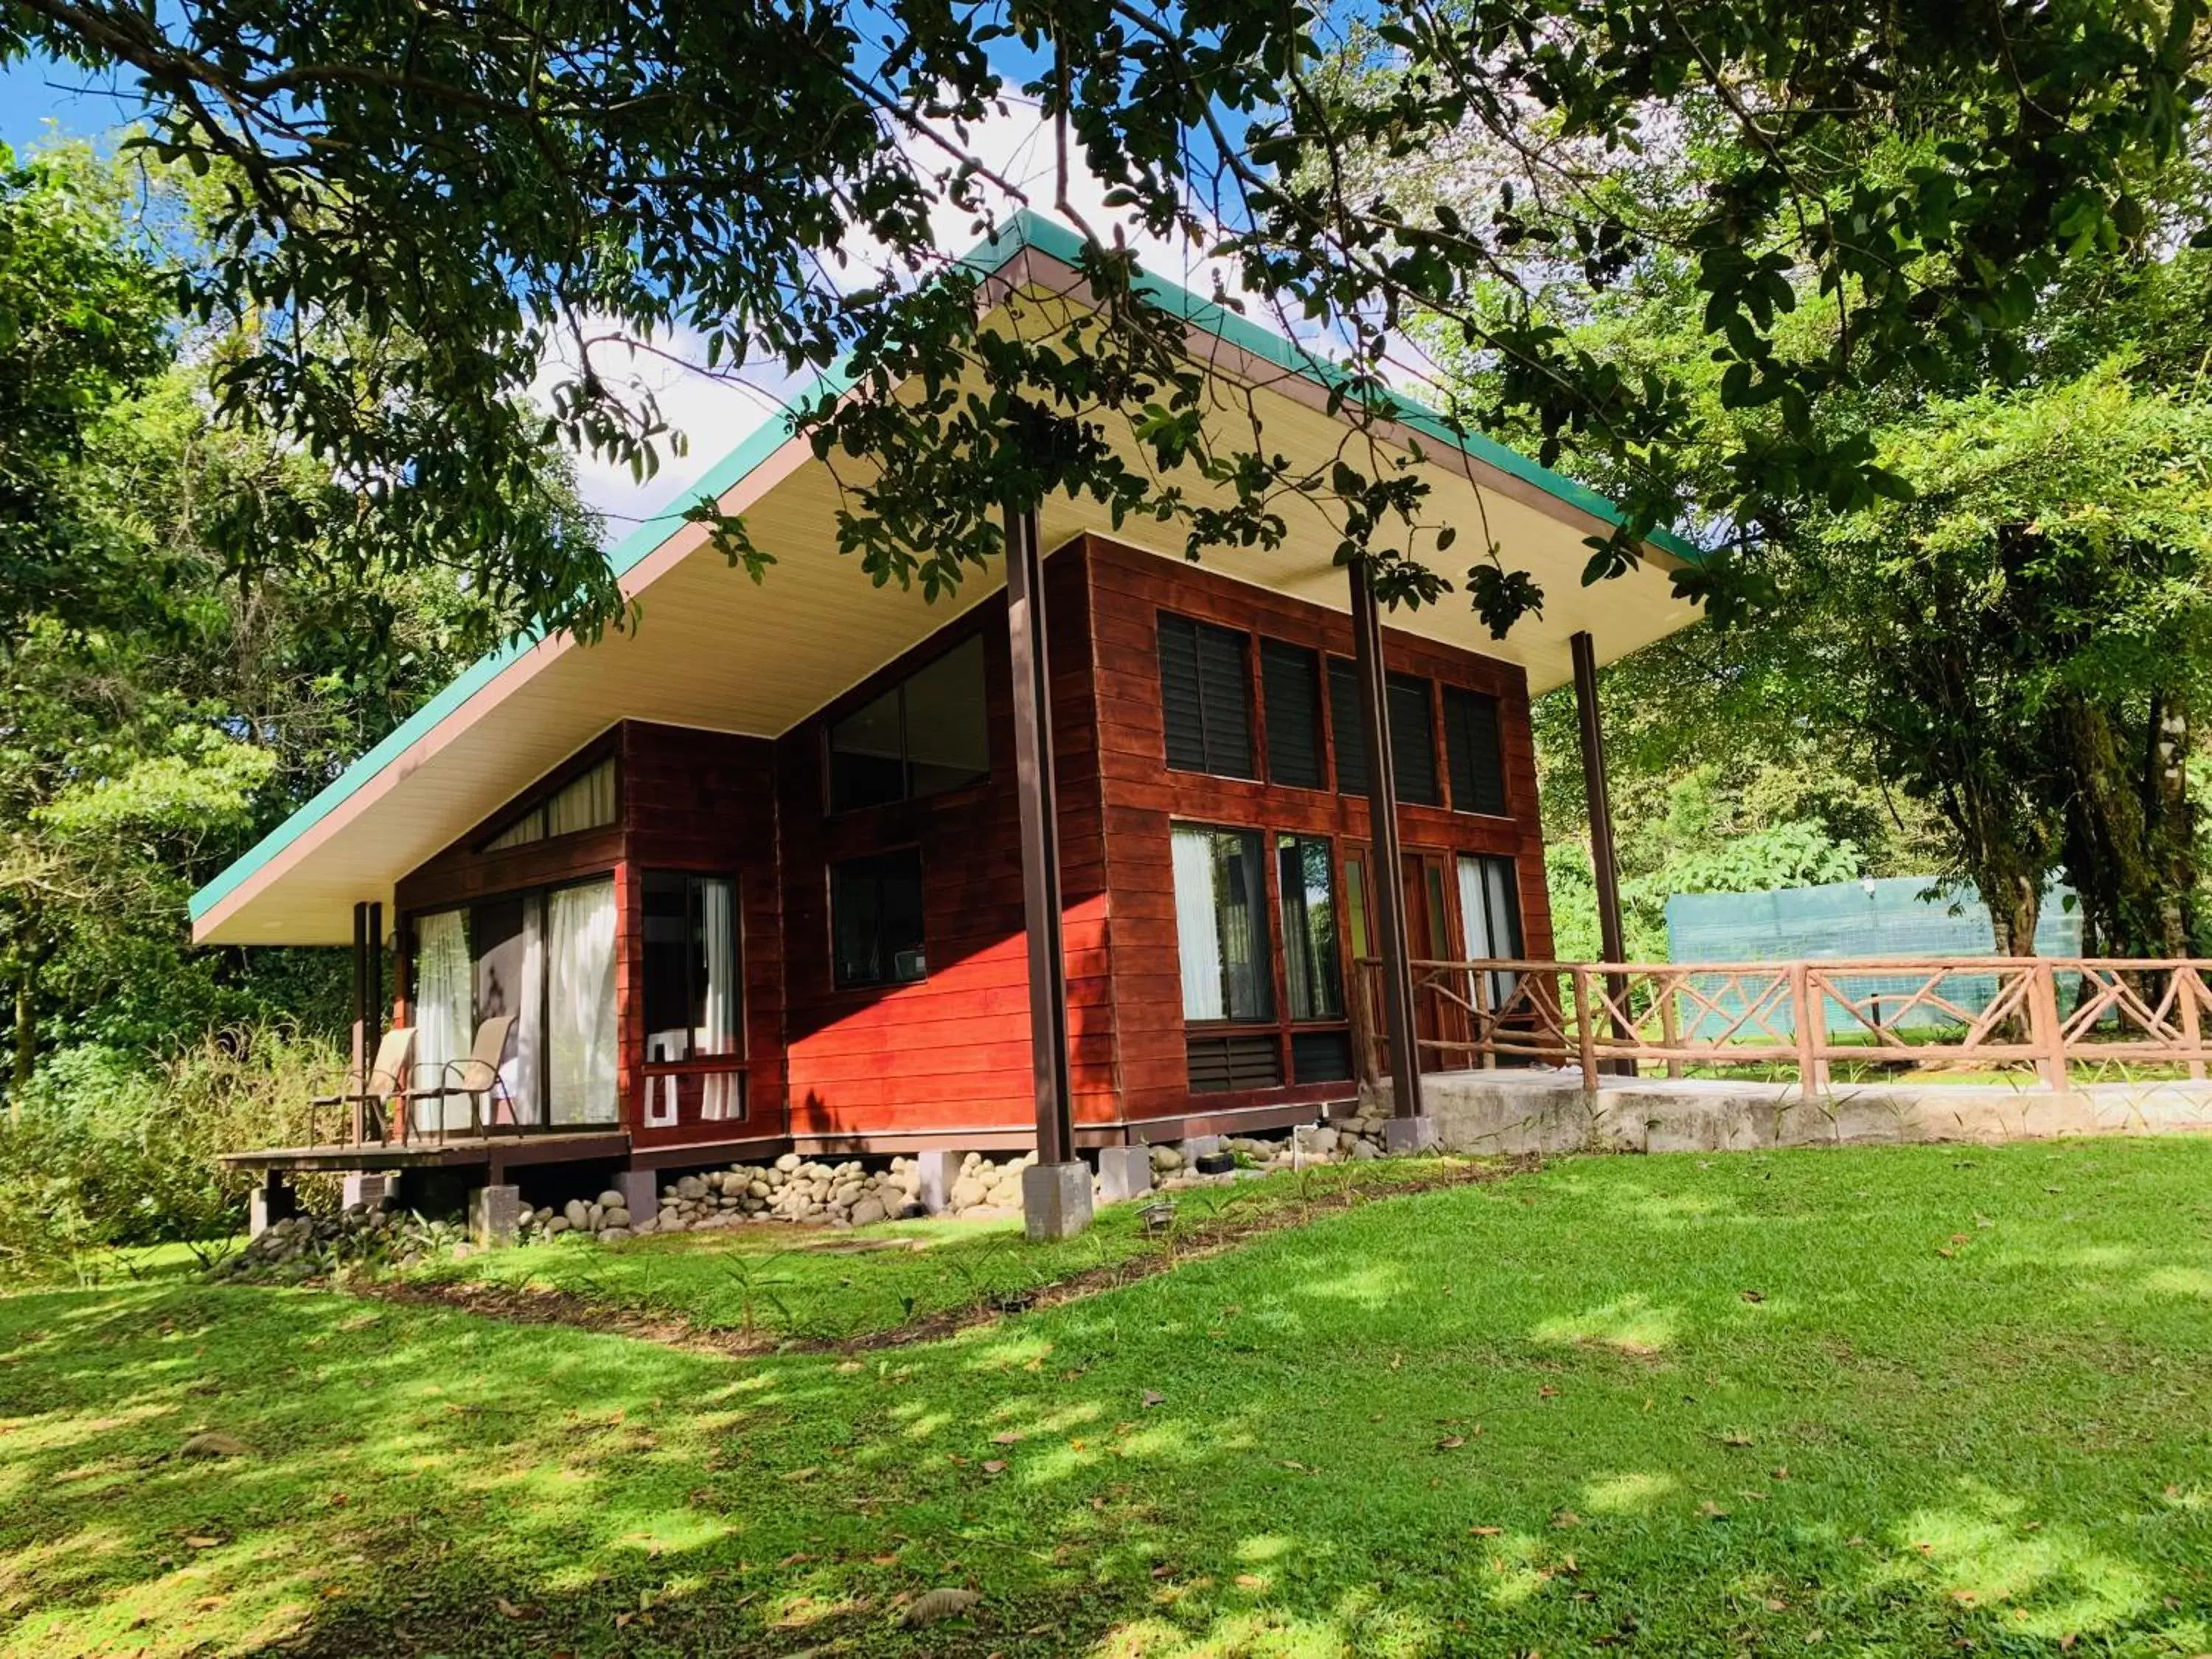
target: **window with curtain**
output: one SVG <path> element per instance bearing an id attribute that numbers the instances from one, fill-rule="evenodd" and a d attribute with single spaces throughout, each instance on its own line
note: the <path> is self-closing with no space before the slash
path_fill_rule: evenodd
<path id="1" fill-rule="evenodd" d="M 1250 690 L 1247 659 L 1248 635 L 1166 612 L 1158 617 L 1157 635 L 1167 766 L 1172 769 L 1249 779 L 1256 776 L 1252 756 Z"/>
<path id="2" fill-rule="evenodd" d="M 1273 1015 L 1262 835 L 1259 830 L 1176 825 L 1171 842 L 1180 964 L 1185 1016 L 1188 1021 L 1268 1021 Z"/>
<path id="3" fill-rule="evenodd" d="M 1448 685 L 1443 692 L 1448 766 L 1452 808 L 1463 812 L 1502 816 L 1508 811 L 1500 740 L 1498 700 L 1492 696 Z"/>
<path id="4" fill-rule="evenodd" d="M 1461 854 L 1457 860 L 1458 886 L 1467 954 L 1468 960 L 1519 958 L 1523 950 L 1516 862 L 1508 856 Z M 1510 970 L 1493 970 L 1486 975 L 1490 1006 L 1495 1009 L 1510 996 L 1518 979 Z"/>
<path id="5" fill-rule="evenodd" d="M 590 768 L 532 807 L 483 846 L 485 851 L 501 850 L 613 824 L 617 817 L 616 763 L 611 757 Z"/>
<path id="6" fill-rule="evenodd" d="M 1344 1016 L 1335 903 L 1333 854 L 1330 842 L 1320 837 L 1282 834 L 1277 839 L 1278 885 L 1281 906 L 1285 987 L 1289 1017 L 1295 1021 L 1337 1019 Z"/>
<path id="7" fill-rule="evenodd" d="M 533 1125 L 542 1121 L 541 1071 L 544 1000 L 543 894 L 535 890 L 502 896 L 478 902 L 469 913 L 469 932 L 475 960 L 475 1019 L 506 1017 L 514 1020 L 500 1067 L 502 1090 L 489 1105 L 497 1121 Z"/>
<path id="8" fill-rule="evenodd" d="M 413 1012 L 416 1032 L 415 1084 L 421 1087 L 437 1087 L 444 1079 L 446 1065 L 467 1056 L 473 1036 L 474 975 L 466 911 L 453 909 L 419 915 L 415 921 Z M 416 1128 L 423 1131 L 467 1127 L 470 1109 L 465 1098 L 448 1101 L 428 1100 L 413 1103 Z"/>
<path id="9" fill-rule="evenodd" d="M 641 877 L 643 1007 L 651 1058 L 667 1061 L 737 1054 L 740 997 L 734 883 L 727 878 L 648 871 Z"/>
<path id="10" fill-rule="evenodd" d="M 1322 729 L 1320 660 L 1316 652 L 1262 637 L 1261 656 L 1269 781 L 1277 785 L 1316 790 L 1327 787 Z"/>
<path id="11" fill-rule="evenodd" d="M 855 988 L 919 981 L 927 976 L 920 849 L 909 848 L 834 864 L 829 872 L 835 983 L 838 988 Z"/>
<path id="12" fill-rule="evenodd" d="M 546 896 L 548 1031 L 546 1036 L 548 1119 L 555 1125 L 611 1123 L 618 1120 L 614 946 L 616 920 L 613 881 L 603 879 L 551 890 Z"/>
<path id="13" fill-rule="evenodd" d="M 978 781 L 989 775 L 988 744 L 983 641 L 977 635 L 955 645 L 867 703 L 830 725 L 828 740 L 830 810 L 840 811 L 926 797 Z"/>

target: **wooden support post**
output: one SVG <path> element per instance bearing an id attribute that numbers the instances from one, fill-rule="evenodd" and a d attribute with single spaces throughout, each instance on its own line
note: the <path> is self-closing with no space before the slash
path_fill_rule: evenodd
<path id="1" fill-rule="evenodd" d="M 1034 509 L 1007 506 L 1004 517 L 1006 546 L 1007 618 L 1011 658 L 1031 1036 L 1037 1159 L 1040 1166 L 1063 1165 L 1073 1158 L 1066 971 L 1044 596 L 1038 521 Z"/>
<path id="2" fill-rule="evenodd" d="M 2039 959 L 2030 967 L 2028 999 L 2032 1041 L 2038 1052 L 2038 1066 L 2045 1085 L 2055 1092 L 2065 1091 L 2069 1082 L 2063 1025 L 2057 1010 L 2055 972 L 2049 960 Z"/>
<path id="3" fill-rule="evenodd" d="M 1384 1029 L 1388 1042 L 1395 1117 L 1408 1119 L 1422 1116 L 1421 1068 L 1416 1040 L 1403 884 L 1403 863 L 1395 807 L 1395 775 L 1388 715 L 1387 683 L 1380 617 L 1367 565 L 1357 560 L 1349 566 L 1352 618 L 1363 729 L 1365 734 L 1374 875 L 1372 897 L 1382 970 Z"/>
<path id="4" fill-rule="evenodd" d="M 1585 1093 L 1594 1097 L 1597 1090 L 1598 1065 L 1595 1046 L 1595 1026 L 1592 1005 L 1595 979 L 1590 968 L 1578 963 L 1572 969 L 1576 1006 L 1576 1030 L 1580 1068 Z"/>
<path id="5" fill-rule="evenodd" d="M 2181 1029 L 2187 1050 L 2186 1075 L 2193 1081 L 2203 1081 L 2207 1075 L 2203 1053 L 2199 990 L 2202 981 L 2199 969 L 2196 964 L 2185 963 L 2170 970 Z"/>
<path id="6" fill-rule="evenodd" d="M 1674 985 L 1670 978 L 1661 976 L 1659 997 L 1662 1042 L 1669 1050 L 1680 1047 L 1680 1032 Z M 1671 1079 L 1681 1079 L 1686 1074 L 1686 1066 L 1680 1057 L 1670 1057 L 1665 1062 L 1666 1075 Z"/>
<path id="7" fill-rule="evenodd" d="M 1602 957 L 1609 963 L 1624 963 L 1626 956 L 1619 881 L 1618 859 L 1598 696 L 1594 639 L 1588 631 L 1577 631 L 1570 637 L 1571 651 Z M 1607 976 L 1608 993 L 1617 1007 L 1613 1015 L 1613 1035 L 1625 1040 L 1631 1036 L 1623 1012 L 1627 1000 L 1626 978 L 1617 975 Z M 1632 1074 L 1635 1063 L 1628 1060 L 1622 1068 Z"/>
<path id="8" fill-rule="evenodd" d="M 1820 1028 L 1820 1013 L 1814 1006 L 1808 963 L 1800 961 L 1790 963 L 1789 970 L 1794 1032 L 1800 1073 L 1800 1095 L 1808 1103 L 1815 1100 L 1820 1092 L 1822 1076 L 1818 1048 L 1825 1033 Z"/>

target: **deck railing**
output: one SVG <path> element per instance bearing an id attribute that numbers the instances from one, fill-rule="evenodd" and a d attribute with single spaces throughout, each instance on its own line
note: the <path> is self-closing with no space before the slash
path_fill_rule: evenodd
<path id="1" fill-rule="evenodd" d="M 1506 959 L 1412 962 L 1416 1043 L 1425 1069 L 1471 1069 L 1539 1062 L 1578 1067 L 1589 1088 L 1606 1072 L 1635 1073 L 1648 1063 L 1679 1078 L 1693 1067 L 1791 1071 L 1808 1098 L 1828 1086 L 1834 1066 L 1909 1067 L 1921 1072 L 2032 1070 L 2047 1087 L 2067 1087 L 2075 1065 L 2171 1067 L 2202 1080 L 2212 1059 L 2212 960 L 1976 957 L 1703 963 L 1582 963 Z M 1362 1078 L 1379 1079 L 1386 1062 L 1379 959 L 1359 960 L 1352 1006 Z"/>

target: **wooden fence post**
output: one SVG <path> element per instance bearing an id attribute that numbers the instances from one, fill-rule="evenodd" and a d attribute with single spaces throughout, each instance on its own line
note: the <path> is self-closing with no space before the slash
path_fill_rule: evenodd
<path id="1" fill-rule="evenodd" d="M 1372 1090 L 1380 1090 L 1381 1067 L 1376 1032 L 1371 1012 L 1368 964 L 1355 958 L 1352 968 L 1348 1012 L 1359 1082 Z"/>
<path id="2" fill-rule="evenodd" d="M 1594 1096 L 1597 1087 L 1597 1060 L 1595 1048 L 1595 1024 L 1591 1006 L 1593 976 L 1588 965 L 1577 964 L 1573 969 L 1577 1044 L 1584 1091 Z"/>
<path id="3" fill-rule="evenodd" d="M 2068 1086 L 2069 1076 L 2063 1029 L 2057 1012 L 2055 970 L 2048 959 L 2039 958 L 2029 967 L 2029 1010 L 2032 1042 L 2038 1052 L 2038 1066 L 2046 1087 L 2061 1092 Z"/>
<path id="4" fill-rule="evenodd" d="M 2198 997 L 2202 981 L 2200 971 L 2194 963 L 2183 963 L 2171 970 L 2185 1043 L 2191 1057 L 2186 1061 L 2186 1075 L 2193 1081 L 2203 1081 L 2206 1075 Z"/>
<path id="5" fill-rule="evenodd" d="M 1662 1041 L 1670 1050 L 1679 1047 L 1680 1036 L 1674 983 L 1672 975 L 1663 974 L 1658 977 L 1658 1000 L 1660 1006 Z M 1671 1079 L 1680 1079 L 1686 1075 L 1686 1067 L 1681 1059 L 1669 1055 L 1665 1063 L 1666 1075 Z"/>
<path id="6" fill-rule="evenodd" d="M 1811 994 L 1809 965 L 1802 960 L 1790 963 L 1789 970 L 1794 1030 L 1800 1074 L 1800 1093 L 1804 1101 L 1812 1102 L 1819 1097 L 1822 1079 L 1818 1044 L 1826 1035 Z"/>

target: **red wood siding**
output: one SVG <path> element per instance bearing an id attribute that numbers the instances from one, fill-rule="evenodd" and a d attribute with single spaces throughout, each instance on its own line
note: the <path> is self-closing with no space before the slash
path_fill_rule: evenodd
<path id="1" fill-rule="evenodd" d="M 1249 632 L 1254 755 L 1265 778 L 1265 708 L 1258 681 L 1258 637 L 1265 636 L 1346 659 L 1353 648 L 1348 617 L 1094 537 L 1085 550 L 1092 611 L 1101 799 L 1107 849 L 1110 944 L 1115 968 L 1116 1054 L 1124 1115 L 1133 1121 L 1294 1099 L 1344 1097 L 1350 1084 L 1192 1095 L 1188 1090 L 1170 848 L 1172 821 L 1329 836 L 1339 846 L 1368 842 L 1372 826 L 1365 798 L 1167 769 L 1156 640 L 1158 613 L 1170 611 Z M 1406 850 L 1504 854 L 1516 858 L 1525 945 L 1531 955 L 1548 955 L 1552 944 L 1526 677 L 1516 666 L 1386 630 L 1387 667 L 1497 696 L 1510 817 L 1488 817 L 1404 803 L 1398 811 Z M 1269 933 L 1273 939 L 1276 1006 L 1283 1008 L 1279 907 L 1269 855 Z M 1447 776 L 1441 710 L 1434 722 L 1438 777 Z M 1455 884 L 1450 884 L 1451 926 L 1457 929 Z M 1322 721 L 1328 738 L 1329 713 L 1324 680 Z"/>
<path id="2" fill-rule="evenodd" d="M 788 1083 L 794 1133 L 830 1134 L 1018 1127 L 1033 1123 L 1026 952 L 1004 598 L 990 599 L 777 741 L 778 796 L 785 838 L 784 921 Z M 1046 560 L 1046 574 L 1075 1113 L 1080 1121 L 1107 1121 L 1116 1116 L 1102 833 L 1088 650 L 1088 593 L 1079 550 L 1062 550 Z M 990 777 L 935 797 L 838 813 L 825 811 L 826 726 L 963 639 L 979 632 L 984 646 Z M 829 902 L 829 866 L 854 857 L 907 848 L 920 849 L 927 978 L 913 985 L 840 990 L 833 985 Z"/>

